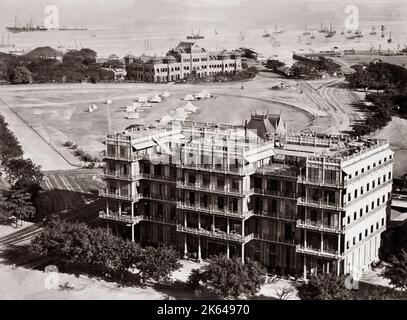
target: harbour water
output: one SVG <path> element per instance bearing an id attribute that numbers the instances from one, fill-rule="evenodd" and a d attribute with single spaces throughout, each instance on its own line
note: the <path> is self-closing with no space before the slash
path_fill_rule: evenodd
<path id="1" fill-rule="evenodd" d="M 185 36 L 200 32 L 205 38 L 197 41 L 201 46 L 211 51 L 215 51 L 225 49 L 230 50 L 242 47 L 252 48 L 267 57 L 275 57 L 290 64 L 293 52 L 305 52 L 325 50 L 332 50 L 335 46 L 340 50 L 349 49 L 368 50 L 372 48 L 378 50 L 380 45 L 382 51 L 402 49 L 407 46 L 407 28 L 404 21 L 361 21 L 360 26 L 364 36 L 361 38 L 350 40 L 345 35 L 341 35 L 342 25 L 338 23 L 333 26 L 337 34 L 331 38 L 326 38 L 324 33 L 319 33 L 321 22 L 316 20 L 307 25 L 289 24 L 279 24 L 277 28 L 286 32 L 274 34 L 276 25 L 267 21 L 259 21 L 237 26 L 209 21 L 200 21 L 196 24 L 182 25 L 175 22 L 155 22 L 139 28 L 137 23 L 129 26 L 119 25 L 113 25 L 109 27 L 90 27 L 85 31 L 58 31 L 14 33 L 9 34 L 10 42 L 15 44 L 15 48 L 0 48 L 0 51 L 7 52 L 11 50 L 22 51 L 28 51 L 40 46 L 49 46 L 64 51 L 79 48 L 91 48 L 97 52 L 99 57 L 106 57 L 114 53 L 121 57 L 130 53 L 136 55 L 163 55 L 181 41 L 187 41 Z M 302 35 L 306 28 L 314 35 L 315 39 Z M 380 24 L 386 25 L 385 38 L 381 37 Z M 376 28 L 377 35 L 370 35 L 372 25 Z M 266 30 L 271 33 L 271 37 L 263 37 Z M 392 42 L 388 43 L 390 31 L 392 36 Z M 324 26 L 329 27 L 329 21 L 324 21 Z M 3 27 L 4 36 L 7 40 L 7 32 Z"/>

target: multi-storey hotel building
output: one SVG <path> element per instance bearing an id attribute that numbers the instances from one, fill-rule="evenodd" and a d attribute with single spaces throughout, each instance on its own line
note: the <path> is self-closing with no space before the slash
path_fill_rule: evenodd
<path id="1" fill-rule="evenodd" d="M 391 194 L 393 154 L 386 140 L 356 139 L 338 136 L 283 136 L 265 141 L 246 128 L 236 126 L 181 122 L 167 128 L 108 134 L 106 142 L 106 188 L 99 193 L 106 199 L 106 211 L 99 213 L 111 229 L 135 241 L 153 245 L 163 244 L 176 246 L 185 257 L 194 257 L 200 260 L 218 254 L 248 258 L 258 261 L 270 269 L 279 267 L 305 276 L 318 272 L 361 275 L 377 257 L 381 233 L 386 229 L 386 215 Z"/>
<path id="2" fill-rule="evenodd" d="M 154 57 L 142 56 L 138 58 L 130 56 L 125 57 L 126 64 L 131 66 L 134 72 L 136 80 L 146 82 L 167 82 L 178 81 L 193 75 L 200 77 L 212 76 L 221 73 L 234 73 L 242 70 L 242 66 L 240 53 L 223 51 L 219 52 L 210 52 L 200 47 L 197 43 L 191 42 L 181 42 L 177 47 L 168 52 L 165 57 Z"/>

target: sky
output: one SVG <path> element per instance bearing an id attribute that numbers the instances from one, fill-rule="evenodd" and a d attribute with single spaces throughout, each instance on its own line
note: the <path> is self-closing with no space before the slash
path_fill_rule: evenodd
<path id="1" fill-rule="evenodd" d="M 310 22 L 315 23 L 323 18 L 334 22 L 343 20 L 345 16 L 344 10 L 345 6 L 350 4 L 358 6 L 361 19 L 377 19 L 385 21 L 395 19 L 407 19 L 407 0 L 252 0 L 0 0 L 0 26 L 14 24 L 15 15 L 21 23 L 29 22 L 31 15 L 35 24 L 42 24 L 45 16 L 44 10 L 47 5 L 55 5 L 59 8 L 61 25 L 90 27 L 95 26 L 119 26 L 155 23 L 168 20 L 179 24 L 203 21 L 211 21 L 215 24 L 223 23 L 233 25 L 241 25 L 266 21 L 273 21 L 269 24 L 279 23 L 284 24 L 306 24 Z"/>

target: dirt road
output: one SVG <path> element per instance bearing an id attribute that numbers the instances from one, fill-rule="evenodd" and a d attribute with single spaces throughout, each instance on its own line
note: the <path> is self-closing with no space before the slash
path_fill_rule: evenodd
<path id="1" fill-rule="evenodd" d="M 10 108 L 0 98 L 0 114 L 2 114 L 9 125 L 9 129 L 16 134 L 17 138 L 23 149 L 25 158 L 31 158 L 35 164 L 40 165 L 44 171 L 51 170 L 59 170 L 61 169 L 66 170 L 76 168 L 71 165 L 58 153 L 52 148 L 52 140 L 51 145 L 42 137 L 38 134 Z"/>

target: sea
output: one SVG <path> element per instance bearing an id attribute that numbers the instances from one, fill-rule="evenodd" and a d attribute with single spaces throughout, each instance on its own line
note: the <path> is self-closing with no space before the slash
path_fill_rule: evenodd
<path id="1" fill-rule="evenodd" d="M 16 45 L 14 47 L 2 47 L 0 51 L 7 52 L 13 51 L 19 54 L 29 51 L 41 46 L 49 46 L 64 52 L 72 49 L 91 48 L 97 52 L 99 58 L 106 58 L 113 53 L 123 58 L 126 54 L 141 55 L 162 55 L 182 41 L 187 41 L 186 37 L 192 33 L 202 35 L 205 39 L 195 40 L 201 46 L 210 51 L 231 50 L 243 47 L 250 48 L 260 53 L 267 58 L 273 58 L 281 60 L 290 65 L 293 52 L 318 52 L 322 50 L 345 49 L 368 50 L 372 49 L 393 52 L 407 47 L 407 25 L 403 19 L 382 21 L 378 18 L 361 21 L 359 28 L 364 36 L 360 38 L 351 40 L 340 34 L 345 27 L 339 22 L 332 23 L 332 29 L 336 31 L 336 35 L 331 38 L 326 38 L 324 33 L 318 32 L 322 25 L 329 29 L 331 24 L 329 21 L 307 21 L 307 25 L 295 23 L 285 23 L 276 24 L 267 20 L 260 20 L 242 24 L 215 23 L 211 20 L 185 24 L 174 21 L 162 21 L 153 23 L 122 25 L 84 26 L 88 29 L 84 31 L 57 31 L 10 33 L 4 28 L 0 27 L 0 33 L 3 37 L 3 42 Z M 306 30 L 314 35 L 316 39 L 310 39 L 310 35 L 303 35 Z M 381 24 L 385 25 L 384 38 L 381 37 Z M 370 35 L 372 28 L 376 29 L 376 35 Z M 262 37 L 266 33 L 270 33 L 272 37 Z M 391 33 L 392 43 L 388 42 Z"/>

